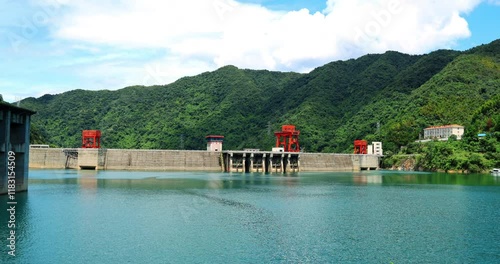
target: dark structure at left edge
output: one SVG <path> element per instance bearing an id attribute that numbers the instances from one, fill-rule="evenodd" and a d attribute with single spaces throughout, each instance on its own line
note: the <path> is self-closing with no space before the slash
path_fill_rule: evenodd
<path id="1" fill-rule="evenodd" d="M 9 172 L 15 171 L 15 182 L 16 180 L 15 192 L 27 191 L 28 187 L 29 150 L 30 134 L 30 121 L 31 115 L 35 114 L 36 112 L 9 104 L 4 102 L 0 102 L 0 194 L 6 194 L 8 191 L 8 178 Z M 8 166 L 9 161 L 14 161 L 13 166 Z"/>

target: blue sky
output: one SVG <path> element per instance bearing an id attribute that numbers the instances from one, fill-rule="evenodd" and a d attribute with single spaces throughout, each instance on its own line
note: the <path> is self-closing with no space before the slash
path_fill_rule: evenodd
<path id="1" fill-rule="evenodd" d="M 0 0 L 0 57 L 0 94 L 9 102 L 28 97 L 38 97 L 48 93 L 53 94 L 75 89 L 99 90 L 104 89 L 114 90 L 133 85 L 168 84 L 184 76 L 192 76 L 230 64 L 242 68 L 307 72 L 330 61 L 356 58 L 368 53 L 381 53 L 391 49 L 412 54 L 422 54 L 438 49 L 451 49 L 464 50 L 500 38 L 500 0 L 444 0 L 440 1 L 430 0 L 411 1 L 407 0 L 294 0 L 290 1 L 278 0 L 184 0 L 180 1 L 124 0 Z"/>

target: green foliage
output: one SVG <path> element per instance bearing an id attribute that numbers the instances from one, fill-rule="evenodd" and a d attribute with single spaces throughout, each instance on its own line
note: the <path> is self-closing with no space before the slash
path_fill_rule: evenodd
<path id="1" fill-rule="evenodd" d="M 45 134 L 46 143 L 67 147 L 79 147 L 82 129 L 100 129 L 103 134 L 103 146 L 109 148 L 205 149 L 205 135 L 220 134 L 225 136 L 224 149 L 259 148 L 269 150 L 274 144 L 274 131 L 279 130 L 283 124 L 294 124 L 301 132 L 301 145 L 307 152 L 352 152 L 352 143 L 356 138 L 383 142 L 385 153 L 398 153 L 404 145 L 403 152 L 422 153 L 422 164 L 430 169 L 485 168 L 498 154 L 498 136 L 500 132 L 499 98 L 500 84 L 500 40 L 464 52 L 441 50 L 424 55 L 409 55 L 390 51 L 383 54 L 371 54 L 352 60 L 331 62 L 306 74 L 275 72 L 264 70 L 245 70 L 230 66 L 196 76 L 182 78 L 171 84 L 163 86 L 134 86 L 115 91 L 92 91 L 76 90 L 57 95 L 49 95 L 23 100 L 22 106 L 39 112 L 33 116 L 33 125 Z M 443 125 L 452 123 L 464 125 L 468 133 L 464 140 L 447 142 L 451 147 L 433 143 L 424 148 L 411 146 L 424 128 L 431 125 Z M 480 142 L 476 137 L 479 132 L 489 133 L 489 138 Z"/>
<path id="2" fill-rule="evenodd" d="M 483 172 L 495 167 L 500 167 L 500 130 L 497 121 L 500 117 L 500 96 L 498 95 L 479 106 L 473 114 L 471 124 L 466 128 L 466 132 L 462 140 L 459 140 L 455 137 L 451 137 L 446 141 L 439 141 L 424 143 L 409 143 L 406 147 L 401 150 L 400 154 L 418 154 L 422 158 L 417 162 L 417 166 L 425 170 L 435 171 L 439 170 L 448 171 Z M 388 167 L 399 166 L 401 162 L 395 157 L 390 157 L 384 160 L 384 165 Z M 479 133 L 487 135 L 484 137 L 478 137 Z"/>
<path id="3" fill-rule="evenodd" d="M 30 144 L 48 144 L 48 140 L 45 131 L 44 131 L 37 125 L 33 123 L 32 123 L 30 127 Z"/>
<path id="4" fill-rule="evenodd" d="M 487 171 L 498 164 L 498 152 L 487 152 L 483 153 L 468 151 L 466 141 L 450 140 L 448 141 L 436 141 L 424 143 L 412 143 L 407 146 L 401 154 L 389 156 L 384 159 L 384 166 L 388 168 L 394 166 L 398 167 L 403 165 L 401 164 L 410 157 L 415 164 L 415 168 L 430 171 L 442 171 L 447 172 L 451 171 L 475 173 Z M 494 143 L 499 145 L 499 142 Z"/>
<path id="5" fill-rule="evenodd" d="M 205 149 L 205 136 L 209 134 L 222 134 L 226 136 L 225 148 L 259 147 L 258 144 L 267 148 L 272 145 L 274 134 L 262 136 L 262 131 L 267 131 L 268 123 L 273 117 L 262 118 L 262 108 L 266 99 L 276 91 L 270 91 L 271 88 L 281 90 L 285 84 L 301 76 L 301 74 L 240 70 L 232 66 L 228 66 L 211 73 L 205 73 L 195 77 L 183 78 L 167 86 L 157 86 L 147 87 L 139 86 L 129 87 L 116 91 L 92 91 L 76 90 L 57 95 L 45 95 L 37 99 L 29 98 L 22 102 L 22 106 L 39 112 L 33 116 L 33 124 L 44 129 L 50 143 L 65 147 L 79 147 L 81 139 L 81 131 L 85 129 L 100 129 L 103 134 L 103 146 L 109 148 L 128 148 Z"/>

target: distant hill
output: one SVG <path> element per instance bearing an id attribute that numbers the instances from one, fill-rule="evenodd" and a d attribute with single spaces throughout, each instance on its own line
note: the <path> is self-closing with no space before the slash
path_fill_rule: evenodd
<path id="1" fill-rule="evenodd" d="M 182 78 L 172 84 L 161 86 L 133 86 L 114 91 L 97 91 L 75 90 L 56 95 L 47 95 L 37 98 L 28 98 L 22 101 L 22 106 L 37 111 L 33 118 L 33 125 L 38 141 L 62 147 L 76 147 L 80 145 L 82 129 L 100 129 L 103 134 L 103 146 L 109 148 L 192 149 L 205 149 L 205 136 L 209 134 L 221 134 L 225 136 L 224 149 L 257 148 L 269 150 L 274 143 L 274 131 L 279 130 L 282 124 L 294 123 L 301 132 L 301 144 L 306 152 L 351 152 L 353 140 L 359 138 L 382 141 L 386 150 L 397 151 L 399 147 L 417 139 L 423 128 L 432 125 L 456 123 L 478 129 L 477 121 L 473 120 L 485 103 L 500 93 L 500 39 L 464 52 L 448 50 L 440 50 L 424 55 L 409 55 L 391 51 L 381 54 L 369 54 L 356 59 L 332 62 L 317 68 L 307 74 L 241 69 L 229 66 L 195 76 Z"/>

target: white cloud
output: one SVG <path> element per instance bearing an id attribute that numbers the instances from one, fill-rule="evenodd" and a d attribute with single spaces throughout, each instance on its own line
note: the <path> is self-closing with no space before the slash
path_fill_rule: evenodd
<path id="1" fill-rule="evenodd" d="M 8 102 L 14 102 L 30 97 L 39 97 L 45 94 L 54 94 L 61 93 L 67 91 L 67 87 L 56 87 L 52 85 L 27 86 L 21 83 L 8 82 L 4 82 L 0 81 L 0 94 L 2 94 L 4 100 Z"/>
<path id="2" fill-rule="evenodd" d="M 54 35 L 59 38 L 124 47 L 161 47 L 188 54 L 201 54 L 210 55 L 221 60 L 230 59 L 236 54 L 244 55 L 258 52 L 263 57 L 270 55 L 276 60 L 276 64 L 289 62 L 299 58 L 321 56 L 336 56 L 336 43 L 354 41 L 357 28 L 377 36 L 377 40 L 367 44 L 385 43 L 385 46 L 401 46 L 402 51 L 417 52 L 427 51 L 427 47 L 419 49 L 419 42 L 428 42 L 428 36 L 443 34 L 445 39 L 436 41 L 429 46 L 439 46 L 441 42 L 469 36 L 467 26 L 459 15 L 473 9 L 480 1 L 476 0 L 446 1 L 425 0 L 421 1 L 393 0 L 366 1 L 358 0 L 328 0 L 324 14 L 316 13 L 311 15 L 307 9 L 289 12 L 277 12 L 255 5 L 242 4 L 228 0 L 208 1 L 204 0 L 164 1 L 145 0 L 141 1 L 129 0 L 118 2 L 110 0 L 106 1 L 76 1 L 67 2 L 70 9 L 58 22 Z M 417 42 L 416 48 L 409 50 L 393 37 L 400 39 L 407 37 Z M 371 44 L 366 49 L 374 48 Z"/>
<path id="3" fill-rule="evenodd" d="M 78 69 L 77 75 L 83 80 L 88 80 L 79 88 L 96 90 L 99 89 L 108 89 L 111 87 L 121 88 L 126 86 L 143 85 L 147 86 L 157 84 L 161 85 L 171 83 L 181 77 L 188 76 L 192 76 L 213 69 L 213 65 L 209 65 L 204 61 L 190 60 L 186 60 L 181 57 L 173 56 L 169 56 L 152 60 L 146 63 L 128 63 L 121 61 L 109 61 L 91 65 L 86 65 Z"/>
<path id="4" fill-rule="evenodd" d="M 401 0 L 326 0 L 326 8 L 321 12 L 312 13 L 305 9 L 287 12 L 272 11 L 261 6 L 240 3 L 232 0 L 185 0 L 181 1 L 129 0 L 54 0 L 63 5 L 59 15 L 52 18 L 50 28 L 52 38 L 60 44 L 65 42 L 69 49 L 87 52 L 90 59 L 80 59 L 89 62 L 77 70 L 81 78 L 89 80 L 84 88 L 119 88 L 127 85 L 144 84 L 148 85 L 169 83 L 183 76 L 196 74 L 229 64 L 244 68 L 279 70 L 308 71 L 330 61 L 355 57 L 370 53 L 392 50 L 415 54 L 427 52 L 439 48 L 452 48 L 456 41 L 470 36 L 467 22 L 463 15 L 473 10 L 481 0 L 423 0 L 419 1 Z M 163 50 L 160 56 L 141 61 L 134 57 L 134 51 Z M 121 51 L 118 57 L 106 56 L 105 51 L 115 49 Z M 53 0 L 40 0 L 42 4 Z"/>

